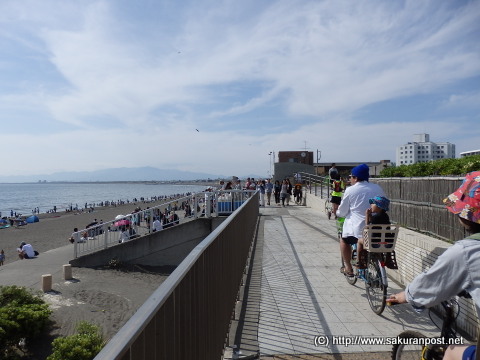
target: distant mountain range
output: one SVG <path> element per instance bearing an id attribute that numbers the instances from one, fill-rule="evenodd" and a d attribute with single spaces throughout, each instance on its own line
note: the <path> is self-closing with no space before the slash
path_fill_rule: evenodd
<path id="1" fill-rule="evenodd" d="M 47 175 L 10 176 L 0 176 L 0 183 L 17 183 L 46 181 L 49 182 L 94 182 L 101 181 L 105 182 L 112 181 L 171 181 L 180 180 L 184 181 L 206 179 L 215 179 L 231 177 L 229 176 L 184 171 L 168 169 L 160 169 L 152 167 L 141 167 L 137 168 L 115 168 L 86 172 L 60 172 Z"/>

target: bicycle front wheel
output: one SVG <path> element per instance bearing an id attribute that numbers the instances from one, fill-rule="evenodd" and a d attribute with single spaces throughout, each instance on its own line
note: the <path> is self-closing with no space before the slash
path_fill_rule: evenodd
<path id="1" fill-rule="evenodd" d="M 371 308 L 375 314 L 380 315 L 384 310 L 386 303 L 387 286 L 383 285 L 379 262 L 375 259 L 369 259 L 367 267 L 365 274 L 366 282 L 365 281 L 366 292 L 367 298 L 369 302 Z"/>
<path id="2" fill-rule="evenodd" d="M 424 346 L 419 344 L 414 340 L 427 337 L 419 332 L 411 331 L 403 331 L 398 337 L 406 342 L 401 344 L 394 344 L 392 350 L 392 360 L 419 360 L 423 359 Z M 411 341 L 406 340 L 407 339 L 411 339 Z"/>

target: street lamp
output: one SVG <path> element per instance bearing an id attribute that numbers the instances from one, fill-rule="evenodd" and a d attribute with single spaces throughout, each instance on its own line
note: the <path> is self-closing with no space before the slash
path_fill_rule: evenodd
<path id="1" fill-rule="evenodd" d="M 269 178 L 272 178 L 272 160 L 271 158 L 272 152 L 270 152 L 268 153 L 269 159 Z"/>
<path id="2" fill-rule="evenodd" d="M 275 159 L 275 152 L 273 151 L 271 151 L 267 154 L 269 155 L 270 163 L 270 178 L 273 178 L 272 164 L 273 166 Z"/>

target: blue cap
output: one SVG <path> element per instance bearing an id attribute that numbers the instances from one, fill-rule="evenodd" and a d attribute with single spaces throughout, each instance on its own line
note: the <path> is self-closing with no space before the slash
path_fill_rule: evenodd
<path id="1" fill-rule="evenodd" d="M 374 204 L 380 208 L 386 211 L 390 210 L 389 209 L 390 200 L 388 198 L 381 196 L 376 196 L 376 197 L 369 199 L 369 203 L 372 204 Z"/>
<path id="2" fill-rule="evenodd" d="M 368 180 L 369 178 L 369 168 L 366 164 L 362 164 L 353 168 L 351 174 L 356 177 L 360 181 Z"/>

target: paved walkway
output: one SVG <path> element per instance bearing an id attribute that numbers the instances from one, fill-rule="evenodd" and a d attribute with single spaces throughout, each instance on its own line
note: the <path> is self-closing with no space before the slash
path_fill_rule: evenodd
<path id="1" fill-rule="evenodd" d="M 51 274 L 54 281 L 61 281 L 63 278 L 63 265 L 68 263 L 73 257 L 73 245 L 69 245 L 47 251 L 41 254 L 34 259 L 29 259 L 14 261 L 0 267 L 0 285 L 13 285 L 29 287 L 41 291 L 42 275 Z"/>
<path id="2" fill-rule="evenodd" d="M 339 244 L 337 239 L 335 220 L 328 220 L 324 214 L 304 206 L 272 207 L 261 208 L 260 226 L 251 270 L 246 281 L 243 300 L 238 307 L 238 323 L 234 324 L 230 337 L 230 346 L 236 345 L 240 357 L 287 359 L 389 359 L 392 345 L 360 344 L 363 340 L 387 341 L 404 330 L 415 330 L 437 337 L 439 332 L 426 313 L 418 315 L 408 305 L 388 306 L 380 317 L 371 311 L 366 297 L 364 283 L 360 280 L 353 286 L 348 284 L 340 271 Z M 401 287 L 391 281 L 388 293 L 400 291 Z M 234 358 L 231 347 L 225 354 L 225 358 Z M 353 341 L 357 343 L 347 346 L 341 341 Z M 359 355 L 366 352 L 370 354 Z"/>

